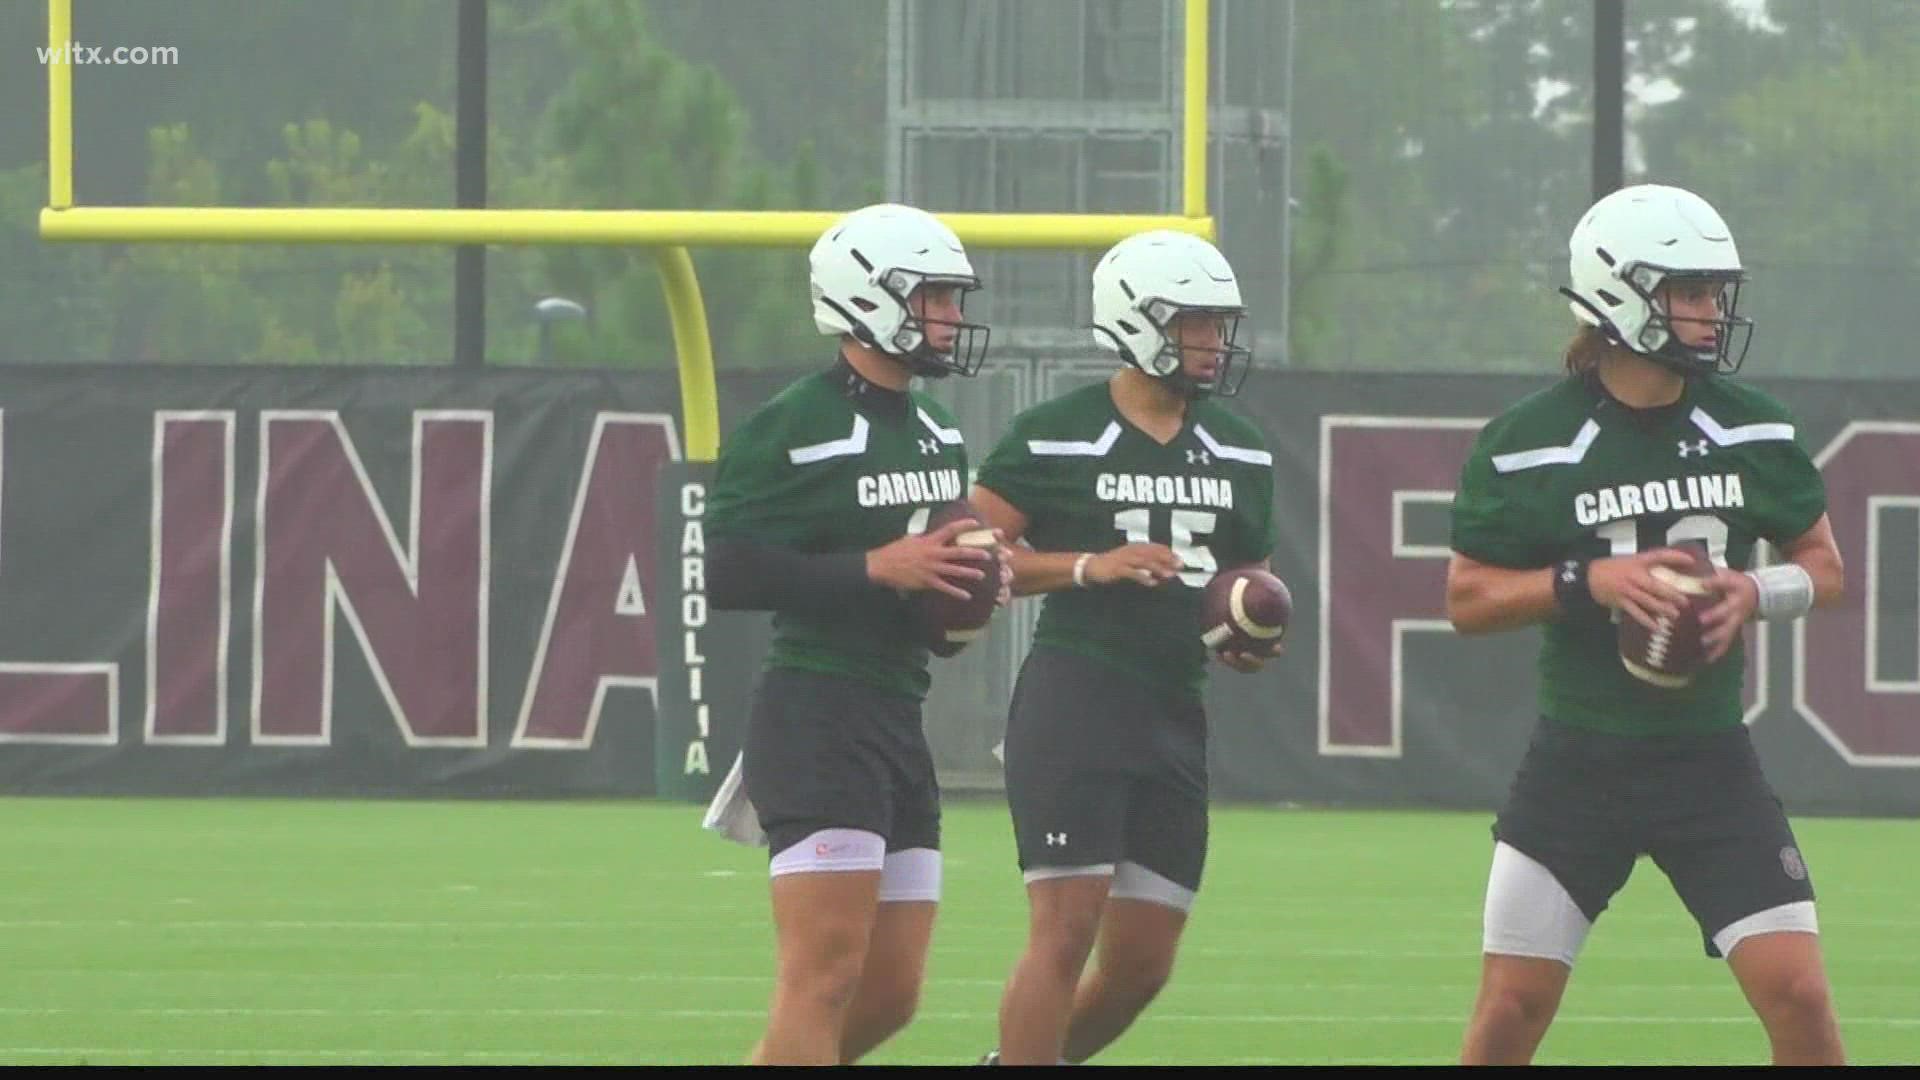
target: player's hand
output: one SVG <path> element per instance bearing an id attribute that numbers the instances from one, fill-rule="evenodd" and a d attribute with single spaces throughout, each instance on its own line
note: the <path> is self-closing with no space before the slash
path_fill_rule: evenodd
<path id="1" fill-rule="evenodd" d="M 1660 565 L 1683 571 L 1693 565 L 1693 559 L 1684 552 L 1670 548 L 1661 548 L 1632 555 L 1594 560 L 1588 570 L 1589 589 L 1595 600 L 1603 606 L 1623 612 L 1651 630 L 1656 629 L 1659 619 L 1678 616 L 1686 597 L 1672 586 L 1662 583 L 1651 575 L 1651 570 Z"/>
<path id="2" fill-rule="evenodd" d="M 1220 652 L 1214 654 L 1220 661 L 1236 671 L 1249 674 L 1259 672 L 1270 660 L 1284 653 L 1284 645 L 1277 641 L 1266 653 Z"/>
<path id="3" fill-rule="evenodd" d="M 1175 576 L 1181 570 L 1181 562 L 1169 546 L 1153 543 L 1131 543 L 1097 555 L 1088 562 L 1084 575 L 1090 585 L 1106 585 L 1124 582 L 1147 587 L 1154 587 Z"/>
<path id="4" fill-rule="evenodd" d="M 969 594 L 953 582 L 979 580 L 986 575 L 981 565 L 991 557 L 985 549 L 958 546 L 953 540 L 961 533 L 979 528 L 980 523 L 972 519 L 960 519 L 924 533 L 901 538 L 866 553 L 867 576 L 872 582 L 905 592 L 937 590 L 964 601 Z"/>
<path id="5" fill-rule="evenodd" d="M 1718 594 L 1717 601 L 1701 615 L 1702 643 L 1705 649 L 1705 663 L 1715 663 L 1726 654 L 1735 638 L 1757 609 L 1759 597 L 1758 584 L 1745 573 L 1719 567 L 1711 583 Z"/>

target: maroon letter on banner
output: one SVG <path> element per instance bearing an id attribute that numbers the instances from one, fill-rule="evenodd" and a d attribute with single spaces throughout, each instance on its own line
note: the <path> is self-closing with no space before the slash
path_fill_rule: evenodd
<path id="1" fill-rule="evenodd" d="M 1321 425 L 1319 751 L 1326 755 L 1397 757 L 1401 753 L 1402 637 L 1410 631 L 1453 631 L 1445 616 L 1445 573 L 1449 550 L 1443 545 L 1420 545 L 1404 542 L 1402 514 L 1410 501 L 1449 504 L 1462 466 L 1484 420 L 1324 416 Z"/>
<path id="2" fill-rule="evenodd" d="M 644 599 L 655 595 L 655 490 L 660 464 L 680 456 L 671 418 L 660 414 L 602 413 L 597 417 L 513 739 L 515 747 L 582 748 L 591 746 L 608 687 L 641 687 L 658 694 L 654 613 Z"/>
<path id="3" fill-rule="evenodd" d="M 1882 587 L 1870 556 L 1869 536 L 1877 527 L 1877 505 L 1912 506 L 1920 502 L 1920 423 L 1860 422 L 1849 424 L 1816 459 L 1827 484 L 1830 519 L 1846 572 L 1847 599 L 1837 608 L 1814 612 L 1794 624 L 1796 709 L 1848 763 L 1861 766 L 1920 767 L 1920 683 L 1878 679 L 1873 621 L 1881 606 L 1867 602 L 1872 591 Z"/>
<path id="4" fill-rule="evenodd" d="M 118 740 L 118 665 L 114 663 L 0 662 L 0 743 L 24 743 L 114 745 Z M 0 425 L 0 477 L 4 477 L 4 428 Z"/>
<path id="5" fill-rule="evenodd" d="M 257 524 L 254 738 L 257 743 L 325 745 L 330 739 L 334 679 L 335 611 L 344 612 L 406 742 L 412 746 L 485 746 L 485 670 L 492 424 L 487 413 L 419 411 L 413 416 L 410 539 L 403 548 L 352 443 L 335 412 L 264 411 L 261 416 L 260 506 Z"/>
<path id="6" fill-rule="evenodd" d="M 228 658 L 231 604 L 230 581 L 232 522 L 234 412 L 158 412 L 154 416 L 151 586 L 147 614 L 147 697 L 145 737 L 150 744 L 219 745 L 225 743 L 228 717 Z"/>

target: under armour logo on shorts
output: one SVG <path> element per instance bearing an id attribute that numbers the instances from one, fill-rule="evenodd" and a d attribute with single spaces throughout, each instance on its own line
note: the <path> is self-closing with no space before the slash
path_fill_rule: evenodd
<path id="1" fill-rule="evenodd" d="M 1062 846 L 1066 845 L 1068 837 L 1065 832 L 1055 833 L 1050 832 L 1045 834 L 1045 843 L 1049 846 Z"/>

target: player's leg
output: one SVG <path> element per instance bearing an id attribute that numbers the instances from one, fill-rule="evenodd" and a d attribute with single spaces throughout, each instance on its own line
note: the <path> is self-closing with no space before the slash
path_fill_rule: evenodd
<path id="1" fill-rule="evenodd" d="M 1609 758 L 1615 749 L 1587 734 L 1542 721 L 1495 825 L 1496 840 L 1483 911 L 1483 952 L 1480 984 L 1463 1039 L 1461 1064 L 1530 1064 L 1558 1009 L 1573 966 L 1595 920 L 1630 875 L 1637 854 L 1630 837 L 1606 811 L 1611 804 Z"/>
<path id="2" fill-rule="evenodd" d="M 909 1024 L 918 1005 L 942 882 L 939 788 L 917 705 L 878 732 L 892 745 L 886 755 L 892 777 L 893 823 L 880 885 L 878 910 L 865 966 L 842 1040 L 842 1062 L 854 1063 Z"/>
<path id="3" fill-rule="evenodd" d="M 1188 716 L 1178 717 L 1189 739 L 1168 738 L 1168 746 L 1185 742 L 1185 753 L 1157 764 L 1153 775 L 1133 781 L 1127 811 L 1126 847 L 1110 890 L 1093 969 L 1081 981 L 1063 1056 L 1072 1063 L 1084 1062 L 1117 1039 L 1139 1017 L 1170 979 L 1180 938 L 1199 887 L 1207 851 L 1208 811 L 1205 772 L 1205 719 L 1196 702 Z"/>
<path id="4" fill-rule="evenodd" d="M 1483 914 L 1483 951 L 1480 983 L 1463 1042 L 1461 1064 L 1529 1064 L 1557 1012 L 1574 962 L 1593 924 L 1547 867 L 1504 843 L 1496 843 Z"/>
<path id="5" fill-rule="evenodd" d="M 869 717 L 860 687 L 829 676 L 775 669 L 764 674 L 755 694 L 743 761 L 746 784 L 769 840 L 772 911 L 776 942 L 775 983 L 765 1032 L 751 1059 L 756 1063 L 837 1063 L 841 1058 L 841 1037 L 866 964 L 879 901 L 890 816 L 888 770 L 855 733 Z"/>
<path id="6" fill-rule="evenodd" d="M 871 857 L 873 869 L 775 872 L 771 887 L 776 949 L 775 983 L 766 1029 L 750 1060 L 754 1064 L 836 1064 L 842 1059 L 841 1034 L 861 979 L 874 926 L 884 843 L 876 834 L 824 829 L 795 844 L 806 851 L 834 847 Z"/>
<path id="7" fill-rule="evenodd" d="M 1007 795 L 1029 903 L 1028 938 L 1004 989 L 1000 1010 L 999 1058 L 1002 1064 L 1055 1064 L 1060 1060 L 1080 978 L 1097 938 L 1109 886 L 1124 842 L 1126 786 L 1123 773 L 1111 770 L 1111 746 L 1086 736 L 1078 717 L 1105 717 L 1077 661 L 1036 648 L 1023 667 L 1010 710 L 1005 748 Z"/>
<path id="8" fill-rule="evenodd" d="M 935 922 L 937 901 L 891 901 L 881 901 L 870 938 L 866 962 L 841 1040 L 841 1063 L 853 1064 L 907 1026 L 916 1011 L 924 979 L 925 963 Z"/>
<path id="9" fill-rule="evenodd" d="M 1072 1017 L 1062 1056 L 1071 1063 L 1083 1063 L 1118 1039 L 1149 1005 L 1170 979 L 1180 937 L 1186 925 L 1193 892 L 1134 863 L 1123 863 L 1118 867 L 1102 920 L 1094 967 L 1083 976 L 1076 993 Z M 1117 895 L 1124 886 L 1129 895 Z"/>
<path id="10" fill-rule="evenodd" d="M 1109 865 L 1062 869 L 1057 876 L 1035 876 L 1029 870 L 1028 891 L 1030 915 L 1027 941 L 1005 987 L 999 1011 L 999 1060 L 1004 1065 L 1053 1065 L 1063 1060 L 1066 1037 L 1075 1007 L 1076 990 L 1098 935 L 1113 867 Z"/>
<path id="11" fill-rule="evenodd" d="M 1817 935 L 1812 929 L 1756 933 L 1742 938 L 1727 954 L 1730 967 L 1768 1034 L 1774 1065 L 1845 1065 L 1845 1053 Z M 1776 909 L 1762 917 L 1789 915 Z M 1805 923 L 1813 923 L 1812 910 L 1805 911 Z"/>
<path id="12" fill-rule="evenodd" d="M 1819 943 L 1812 882 L 1789 822 L 1764 777 L 1745 728 L 1716 735 L 1686 764 L 1695 781 L 1686 790 L 1701 798 L 1661 836 L 1651 853 L 1701 927 L 1708 956 L 1723 956 L 1767 1032 L 1775 1064 L 1842 1064 L 1844 1053 Z"/>

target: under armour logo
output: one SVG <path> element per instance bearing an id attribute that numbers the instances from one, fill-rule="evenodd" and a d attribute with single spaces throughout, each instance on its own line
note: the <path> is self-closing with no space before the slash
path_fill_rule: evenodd
<path id="1" fill-rule="evenodd" d="M 1187 464 L 1210 465 L 1211 457 L 1207 450 L 1186 449 Z"/>
<path id="2" fill-rule="evenodd" d="M 938 454 L 941 445 L 937 439 L 929 438 L 917 439 L 919 450 L 923 455 L 929 455 Z"/>
<path id="3" fill-rule="evenodd" d="M 1055 833 L 1050 832 L 1045 834 L 1045 842 L 1047 846 L 1065 846 L 1067 842 L 1068 837 L 1065 832 Z"/>
<path id="4" fill-rule="evenodd" d="M 1709 452 L 1709 445 L 1708 440 L 1702 439 L 1692 443 L 1685 440 L 1678 440 L 1678 456 L 1683 459 L 1692 456 L 1706 456 Z"/>
<path id="5" fill-rule="evenodd" d="M 1561 581 L 1571 584 L 1576 578 L 1576 572 L 1574 568 L 1568 567 L 1561 572 Z"/>

